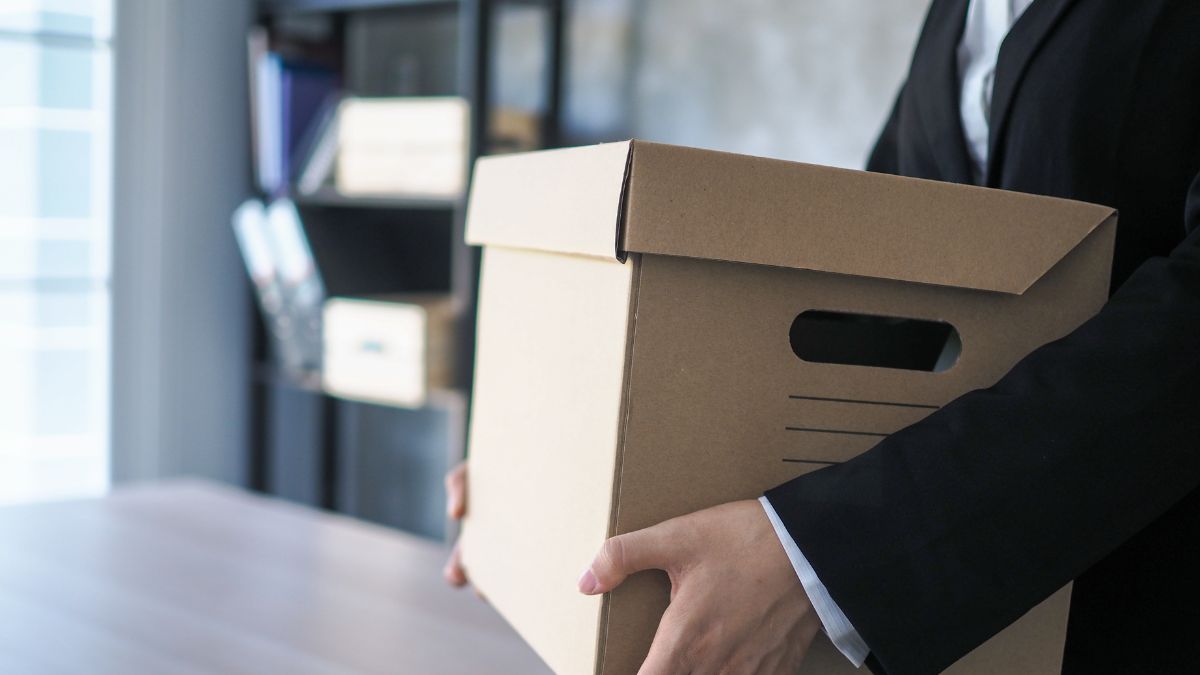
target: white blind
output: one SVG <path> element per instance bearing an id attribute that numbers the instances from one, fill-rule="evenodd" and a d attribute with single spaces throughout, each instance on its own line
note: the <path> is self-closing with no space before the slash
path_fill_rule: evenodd
<path id="1" fill-rule="evenodd" d="M 0 503 L 98 494 L 108 487 L 110 206 L 111 192 L 112 0 L 3 0 L 0 4 L 0 148 L 4 149 L 0 170 Z"/>

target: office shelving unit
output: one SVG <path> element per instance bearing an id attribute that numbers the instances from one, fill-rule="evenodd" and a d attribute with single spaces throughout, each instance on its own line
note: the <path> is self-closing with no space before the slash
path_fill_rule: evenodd
<path id="1" fill-rule="evenodd" d="M 448 242 L 429 237 L 430 251 L 397 250 L 398 259 L 425 256 L 424 289 L 396 288 L 388 291 L 435 290 L 451 292 L 464 310 L 455 334 L 456 388 L 438 395 L 423 409 L 403 410 L 332 398 L 321 391 L 319 382 L 291 382 L 271 365 L 270 346 L 261 321 L 255 337 L 250 475 L 252 488 L 427 535 L 440 536 L 445 532 L 440 474 L 463 454 L 474 351 L 475 299 L 480 254 L 463 243 L 465 195 L 457 199 L 358 198 L 327 190 L 292 197 L 303 215 L 318 213 L 323 221 L 340 223 L 337 231 L 324 227 L 325 245 L 337 246 L 337 236 L 356 237 L 378 227 L 405 228 L 417 223 L 442 223 Z M 497 40 L 496 15 L 506 5 L 534 6 L 543 12 L 545 61 L 540 134 L 544 148 L 559 145 L 563 86 L 564 0 L 258 0 L 258 19 L 271 35 L 289 22 L 317 17 L 328 29 L 319 48 L 341 67 L 373 58 L 368 47 L 354 42 L 361 35 L 353 28 L 383 20 L 397 26 L 408 22 L 456 20 L 456 42 L 442 46 L 454 53 L 442 56 L 457 63 L 456 82 L 439 90 L 415 92 L 419 95 L 462 95 L 471 107 L 468 160 L 488 153 Z M 343 77 L 350 94 L 385 95 L 413 92 L 355 91 L 354 83 Z M 402 246 L 422 246 L 414 240 Z"/>

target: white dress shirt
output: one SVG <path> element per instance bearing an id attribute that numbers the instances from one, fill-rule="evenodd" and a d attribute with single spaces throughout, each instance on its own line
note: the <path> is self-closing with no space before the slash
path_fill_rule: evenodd
<path id="1" fill-rule="evenodd" d="M 1035 0 L 970 0 L 963 34 L 957 52 L 960 87 L 960 118 L 976 182 L 982 183 L 985 178 L 989 147 L 989 122 L 994 75 L 1001 44 L 1012 26 Z M 786 529 L 766 497 L 761 497 L 760 501 L 796 572 L 830 640 L 856 667 L 861 667 L 869 653 L 869 648 L 833 599 Z"/>
<path id="2" fill-rule="evenodd" d="M 976 182 L 981 184 L 985 176 L 988 156 L 991 103 L 995 70 L 1000 47 L 1010 28 L 1034 0 L 972 0 L 968 9 L 966 24 L 957 54 L 960 83 L 960 116 Z"/>

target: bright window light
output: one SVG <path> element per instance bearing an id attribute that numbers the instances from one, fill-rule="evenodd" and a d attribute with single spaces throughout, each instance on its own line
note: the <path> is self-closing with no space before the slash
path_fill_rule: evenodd
<path id="1" fill-rule="evenodd" d="M 0 5 L 0 144 L 5 158 L 0 164 L 0 503 L 88 496 L 104 492 L 109 485 L 110 253 L 112 170 L 112 0 L 4 0 Z"/>

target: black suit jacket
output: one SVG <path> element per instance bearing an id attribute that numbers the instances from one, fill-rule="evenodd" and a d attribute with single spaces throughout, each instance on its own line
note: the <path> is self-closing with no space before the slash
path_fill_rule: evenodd
<path id="1" fill-rule="evenodd" d="M 896 675 L 938 672 L 1075 578 L 1065 673 L 1200 673 L 1196 644 L 1200 631 L 1200 175 L 1200 0 L 1037 0 L 1013 27 L 1000 52 L 991 113 L 989 186 L 1108 204 L 1120 210 L 1113 278 L 1115 293 L 1101 313 L 1067 338 L 1035 351 L 990 389 L 972 392 L 850 462 L 807 475 L 768 492 L 768 497 L 818 575 L 872 650 L 872 669 Z M 957 182 L 972 180 L 959 118 L 956 52 L 969 0 L 934 0 L 916 50 L 910 73 L 868 167 L 872 170 Z"/>

